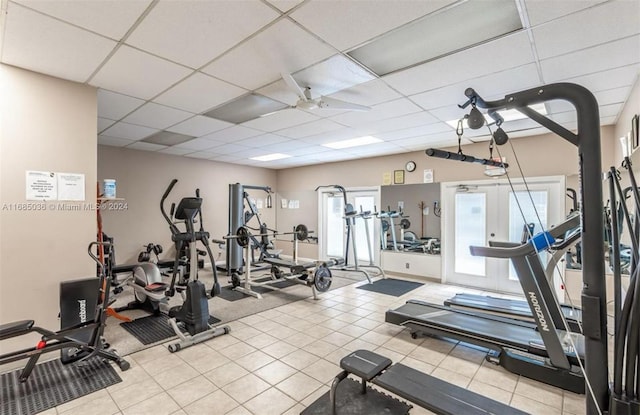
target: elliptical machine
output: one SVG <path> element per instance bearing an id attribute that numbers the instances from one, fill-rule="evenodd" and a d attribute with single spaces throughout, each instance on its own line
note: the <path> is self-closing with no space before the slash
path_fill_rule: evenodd
<path id="1" fill-rule="evenodd" d="M 198 251 L 196 245 L 198 241 L 202 242 L 210 259 L 213 273 L 214 284 L 210 292 L 211 299 L 220 293 L 220 286 L 218 281 L 214 258 L 208 242 L 210 234 L 204 230 L 201 211 L 202 199 L 199 195 L 199 189 L 196 189 L 196 196 L 182 198 L 176 207 L 175 203 L 171 205 L 171 216 L 167 214 L 164 205 L 165 201 L 178 180 L 173 179 L 162 197 L 160 206 L 163 216 L 169 225 L 171 231 L 176 253 L 171 283 L 165 294 L 171 298 L 178 291 L 184 299 L 182 306 L 175 306 L 169 309 L 169 323 L 180 340 L 167 346 L 170 352 L 176 352 L 182 349 L 230 332 L 229 326 L 215 327 L 209 325 L 209 317 L 208 296 L 204 284 L 198 280 Z M 182 253 L 187 247 L 190 254 L 188 275 L 178 272 Z M 186 230 L 182 233 L 172 218 L 184 222 Z M 195 230 L 196 217 L 200 223 L 199 231 Z"/>

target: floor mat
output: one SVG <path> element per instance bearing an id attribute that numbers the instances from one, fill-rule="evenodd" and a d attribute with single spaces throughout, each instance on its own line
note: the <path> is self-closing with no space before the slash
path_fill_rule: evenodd
<path id="1" fill-rule="evenodd" d="M 407 415 L 412 406 L 402 402 L 390 396 L 368 387 L 366 394 L 361 394 L 361 383 L 348 378 L 339 384 L 336 395 L 336 413 L 343 415 Z M 328 391 L 301 412 L 301 415 L 321 415 L 332 414 Z"/>
<path id="2" fill-rule="evenodd" d="M 233 289 L 232 285 L 221 287 L 221 292 L 217 295 L 224 300 L 233 302 L 245 298 L 252 298 L 251 296 L 242 293 Z M 283 280 L 271 284 L 274 288 L 282 289 L 296 285 L 300 285 L 300 284 L 287 280 Z M 258 293 L 262 294 L 275 291 L 264 287 L 254 286 L 253 285 L 252 290 Z"/>
<path id="3" fill-rule="evenodd" d="M 42 363 L 36 366 L 25 384 L 18 381 L 21 370 L 14 371 L 0 375 L 0 415 L 31 415 L 65 403 L 122 381 L 115 369 L 101 358 L 93 358 L 86 361 L 68 365 L 63 365 L 59 359 Z"/>
<path id="4" fill-rule="evenodd" d="M 162 314 L 155 316 L 153 315 L 136 319 L 130 322 L 121 323 L 123 324 L 119 325 L 136 338 L 140 342 L 145 345 L 151 344 L 172 338 L 176 336 L 172 328 L 168 322 L 168 316 Z M 209 316 L 209 324 L 213 325 L 221 321 L 213 316 Z"/>
<path id="5" fill-rule="evenodd" d="M 390 279 L 382 279 L 370 284 L 365 284 L 355 288 L 365 290 L 398 297 L 401 296 L 423 285 L 422 283 L 408 281 L 388 278 Z"/>

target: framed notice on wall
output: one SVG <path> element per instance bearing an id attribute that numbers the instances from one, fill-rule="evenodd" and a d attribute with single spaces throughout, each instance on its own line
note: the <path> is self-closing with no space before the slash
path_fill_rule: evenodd
<path id="1" fill-rule="evenodd" d="M 394 184 L 404 184 L 404 170 L 395 170 L 394 173 Z"/>

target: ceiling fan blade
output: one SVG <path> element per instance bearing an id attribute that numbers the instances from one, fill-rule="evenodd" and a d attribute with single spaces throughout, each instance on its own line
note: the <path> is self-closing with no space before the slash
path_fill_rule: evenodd
<path id="1" fill-rule="evenodd" d="M 355 111 L 370 111 L 371 107 L 344 101 L 328 97 L 322 96 L 318 101 L 318 105 L 320 108 L 331 109 L 339 109 Z"/>
<path id="2" fill-rule="evenodd" d="M 293 77 L 288 73 L 283 73 L 285 72 L 281 73 L 282 78 L 286 85 L 294 92 L 295 92 L 302 101 L 307 101 L 308 99 L 305 95 L 303 90 L 297 83 Z"/>

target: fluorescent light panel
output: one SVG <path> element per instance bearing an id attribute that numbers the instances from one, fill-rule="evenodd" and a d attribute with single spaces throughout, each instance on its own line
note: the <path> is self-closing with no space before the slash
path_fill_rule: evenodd
<path id="1" fill-rule="evenodd" d="M 505 122 L 519 120 L 529 118 L 516 109 L 510 109 L 508 110 L 502 110 L 497 112 L 503 117 Z M 547 115 L 546 107 L 545 107 L 544 103 L 538 103 L 528 107 L 543 115 Z M 458 120 L 450 120 L 445 122 L 454 128 L 457 128 Z M 485 119 L 487 123 L 491 123 L 495 121 L 486 114 L 484 114 Z"/>
<path id="2" fill-rule="evenodd" d="M 514 0 L 495 0 L 491 1 L 467 1 L 448 9 L 428 15 L 347 53 L 380 76 L 423 63 L 473 46 L 521 29 L 522 25 L 516 5 Z M 495 51 L 496 54 L 509 53 L 504 51 Z"/>
<path id="3" fill-rule="evenodd" d="M 376 143 L 382 142 L 384 140 L 371 136 L 365 136 L 352 139 L 340 141 L 323 144 L 324 147 L 328 147 L 334 149 L 342 149 L 354 147 Z"/>
<path id="4" fill-rule="evenodd" d="M 265 155 L 261 156 L 253 157 L 249 158 L 252 160 L 261 161 L 271 161 L 278 160 L 291 157 L 291 156 L 286 154 L 280 153 L 273 153 Z"/>
<path id="5" fill-rule="evenodd" d="M 213 118 L 237 124 L 239 124 L 259 117 L 288 107 L 287 105 L 264 96 L 255 94 L 248 94 L 203 114 L 204 115 Z"/>

